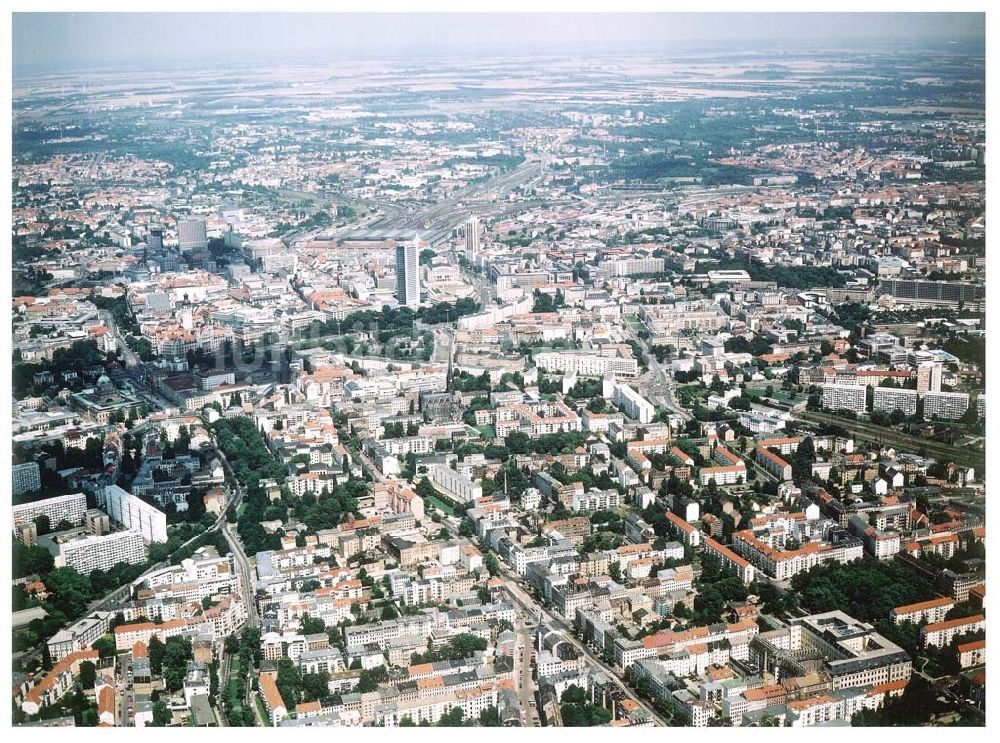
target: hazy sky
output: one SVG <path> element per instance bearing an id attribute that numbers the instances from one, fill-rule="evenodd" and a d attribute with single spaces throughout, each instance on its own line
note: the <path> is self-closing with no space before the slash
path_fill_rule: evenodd
<path id="1" fill-rule="evenodd" d="M 15 13 L 13 20 L 13 58 L 15 73 L 39 69 L 58 71 L 140 62 L 189 64 L 212 60 L 256 62 L 289 56 L 372 57 L 422 52 L 500 54 L 514 45 L 562 51 L 572 44 L 673 42 L 728 39 L 826 42 L 892 40 L 939 44 L 953 41 L 983 47 L 985 30 L 985 15 L 976 13 L 832 13 L 576 14 L 477 14 L 396 14 L 60 13 Z"/>

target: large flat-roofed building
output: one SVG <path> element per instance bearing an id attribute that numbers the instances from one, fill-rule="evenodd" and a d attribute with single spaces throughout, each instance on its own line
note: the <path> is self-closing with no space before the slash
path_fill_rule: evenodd
<path id="1" fill-rule="evenodd" d="M 612 396 L 612 402 L 622 410 L 628 417 L 641 423 L 650 423 L 656 415 L 655 406 L 647 400 L 629 385 L 615 384 Z"/>
<path id="2" fill-rule="evenodd" d="M 37 491 L 41 489 L 40 469 L 37 462 L 27 462 L 12 466 L 12 493 L 16 496 L 24 493 Z"/>
<path id="3" fill-rule="evenodd" d="M 665 268 L 665 261 L 663 258 L 651 257 L 628 257 L 610 261 L 608 264 L 611 269 L 614 276 L 624 276 L 640 274 L 649 274 L 662 273 Z"/>
<path id="4" fill-rule="evenodd" d="M 758 671 L 784 678 L 791 676 L 804 676 L 809 669 L 817 666 L 829 676 L 833 690 L 869 686 L 908 679 L 912 672 L 912 659 L 908 652 L 875 631 L 873 626 L 855 619 L 840 610 L 833 611 L 793 619 L 787 627 L 759 634 L 753 641 L 750 648 L 750 662 Z"/>
<path id="5" fill-rule="evenodd" d="M 747 284 L 751 282 L 751 277 L 747 271 L 735 269 L 737 270 L 711 270 L 707 272 L 708 277 L 710 282 L 715 284 L 730 283 Z"/>
<path id="6" fill-rule="evenodd" d="M 205 219 L 184 219 L 177 222 L 178 247 L 182 251 L 207 248 L 207 228 Z"/>
<path id="7" fill-rule="evenodd" d="M 638 364 L 635 358 L 618 355 L 610 355 L 594 352 L 546 352 L 535 355 L 535 362 L 537 366 L 547 372 L 574 373 L 581 376 L 602 377 L 611 374 L 617 377 L 633 378 L 638 376 Z"/>
<path id="8" fill-rule="evenodd" d="M 471 479 L 445 465 L 439 465 L 431 468 L 429 473 L 431 483 L 446 495 L 461 503 L 468 503 L 482 497 L 483 493 L 481 486 Z"/>
<path id="9" fill-rule="evenodd" d="M 60 558 L 64 566 L 73 568 L 82 575 L 88 575 L 95 569 L 105 571 L 121 562 L 132 564 L 143 563 L 146 559 L 146 547 L 142 535 L 136 531 L 130 530 L 102 536 L 93 536 L 62 543 L 60 547 Z"/>
<path id="10" fill-rule="evenodd" d="M 864 413 L 866 409 L 866 386 L 856 385 L 828 384 L 822 386 L 822 404 L 824 408 L 834 411 L 844 409 L 857 413 Z"/>
<path id="11" fill-rule="evenodd" d="M 963 417 L 969 406 L 969 395 L 965 393 L 941 392 L 928 392 L 924 397 L 924 419 L 938 418 L 948 420 L 953 420 Z"/>
<path id="12" fill-rule="evenodd" d="M 70 654 L 82 650 L 89 649 L 92 643 L 108 632 L 115 613 L 104 611 L 97 611 L 83 618 L 73 624 L 59 631 L 48 640 L 47 644 L 52 661 L 56 662 Z"/>
<path id="13" fill-rule="evenodd" d="M 889 279 L 881 282 L 881 287 L 884 292 L 904 302 L 942 304 L 975 303 L 985 298 L 985 285 L 962 282 L 893 279 Z"/>
<path id="14" fill-rule="evenodd" d="M 918 390 L 913 390 L 888 387 L 874 387 L 873 410 L 891 413 L 898 410 L 909 416 L 915 415 L 917 410 Z"/>
<path id="15" fill-rule="evenodd" d="M 702 332 L 716 332 L 725 326 L 729 318 L 718 305 L 705 302 L 685 301 L 687 302 L 677 302 L 672 305 L 640 305 L 639 315 L 654 336 L 669 336 L 676 335 L 687 329 Z"/>
<path id="16" fill-rule="evenodd" d="M 76 493 L 37 501 L 13 507 L 14 527 L 29 523 L 43 515 L 48 518 L 51 529 L 55 529 L 60 522 L 65 521 L 76 527 L 83 522 L 88 506 L 84 493 Z"/>
<path id="17" fill-rule="evenodd" d="M 115 522 L 140 533 L 148 543 L 167 541 L 167 531 L 166 514 L 153 506 L 115 485 L 105 487 L 104 493 L 105 501 L 105 507 L 109 517 Z"/>

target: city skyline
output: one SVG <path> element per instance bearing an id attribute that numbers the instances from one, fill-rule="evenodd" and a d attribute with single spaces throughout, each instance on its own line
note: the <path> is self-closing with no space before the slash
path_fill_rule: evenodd
<path id="1" fill-rule="evenodd" d="M 856 44 L 875 40 L 914 45 L 961 45 L 963 50 L 984 51 L 985 15 L 980 13 L 675 13 L 449 13 L 445 12 L 352 14 L 302 12 L 275 14 L 231 13 L 14 13 L 13 68 L 16 76 L 34 72 L 58 72 L 116 64 L 190 65 L 210 60 L 232 66 L 262 64 L 284 56 L 294 59 L 404 58 L 428 52 L 438 56 L 459 56 L 472 50 L 500 56 L 527 50 L 537 54 L 579 54 L 581 43 L 615 47 L 636 43 L 644 51 L 663 47 L 736 41 L 762 45 L 777 41 L 793 47 L 817 43 Z"/>
<path id="2" fill-rule="evenodd" d="M 89 14 L 15 15 L 11 131 L 11 718 L 17 728 L 214 728 L 213 737 L 266 727 L 269 735 L 361 735 L 369 727 L 506 728 L 505 737 L 595 727 L 642 740 L 685 726 L 689 736 L 738 737 L 737 728 L 790 728 L 802 740 L 834 727 L 986 728 L 987 314 L 987 148 L 985 14 Z"/>

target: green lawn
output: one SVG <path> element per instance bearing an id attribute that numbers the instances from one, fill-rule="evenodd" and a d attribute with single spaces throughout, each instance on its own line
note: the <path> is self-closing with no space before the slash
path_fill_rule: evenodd
<path id="1" fill-rule="evenodd" d="M 237 684 L 237 680 L 231 677 L 228 684 L 228 691 L 231 704 L 231 713 L 235 716 L 242 717 L 243 709 L 242 700 L 238 692 Z"/>
<path id="2" fill-rule="evenodd" d="M 437 495 L 429 496 L 428 499 L 435 508 L 451 516 L 455 515 L 455 509 L 453 504 L 443 496 Z"/>
<path id="3" fill-rule="evenodd" d="M 269 716 L 266 712 L 263 702 L 259 695 L 255 695 L 255 698 L 258 710 L 259 710 L 261 718 L 264 722 L 264 727 L 273 727 Z"/>
<path id="4" fill-rule="evenodd" d="M 531 353 L 533 359 L 538 353 L 550 352 L 556 350 L 555 348 L 548 346 L 540 346 L 538 347 L 531 347 Z"/>

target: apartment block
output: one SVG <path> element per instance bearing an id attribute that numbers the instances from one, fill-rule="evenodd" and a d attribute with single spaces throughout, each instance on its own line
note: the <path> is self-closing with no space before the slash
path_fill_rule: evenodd
<path id="1" fill-rule="evenodd" d="M 965 393 L 939 392 L 928 392 L 924 397 L 924 419 L 929 420 L 936 418 L 947 420 L 955 420 L 961 418 L 969 408 L 969 395 Z"/>
<path id="2" fill-rule="evenodd" d="M 915 415 L 917 410 L 918 391 L 914 390 L 882 387 L 874 387 L 873 410 L 890 413 L 899 410 L 908 416 Z"/>
<path id="3" fill-rule="evenodd" d="M 631 386 L 622 384 L 615 384 L 612 396 L 612 402 L 624 412 L 628 417 L 641 423 L 650 423 L 655 415 L 655 406 L 634 390 Z"/>
<path id="4" fill-rule="evenodd" d="M 65 521 L 76 527 L 83 522 L 88 507 L 85 494 L 81 493 L 75 493 L 13 506 L 14 527 L 28 523 L 42 515 L 49 519 L 50 528 L 54 530 L 60 522 Z"/>
<path id="5" fill-rule="evenodd" d="M 67 542 L 60 544 L 60 559 L 65 566 L 73 568 L 82 575 L 88 575 L 96 569 L 105 571 L 122 561 L 133 565 L 146 561 L 146 545 L 140 532 L 129 530 L 101 536 L 92 536 Z"/>
<path id="6" fill-rule="evenodd" d="M 25 462 L 27 463 L 17 464 L 12 467 L 12 492 L 15 497 L 27 492 L 34 492 L 41 489 L 40 469 L 37 462 Z"/>
<path id="7" fill-rule="evenodd" d="M 470 478 L 441 463 L 441 465 L 432 466 L 428 474 L 431 482 L 435 487 L 447 496 L 460 503 L 469 503 L 483 496 L 482 486 Z"/>
<path id="8" fill-rule="evenodd" d="M 829 410 L 838 410 L 845 409 L 859 414 L 866 412 L 866 387 L 858 385 L 828 384 L 822 386 L 822 406 Z"/>
<path id="9" fill-rule="evenodd" d="M 985 630 L 985 617 L 981 614 L 924 625 L 920 631 L 922 644 L 937 647 L 947 646 L 953 638 L 968 633 Z"/>
<path id="10" fill-rule="evenodd" d="M 575 373 L 580 376 L 603 377 L 610 374 L 622 378 L 636 378 L 639 372 L 638 363 L 635 358 L 618 355 L 612 356 L 598 353 L 570 352 L 546 352 L 537 354 L 534 360 L 537 366 L 547 372 L 557 372 L 565 374 Z"/>
<path id="11" fill-rule="evenodd" d="M 917 625 L 923 622 L 932 624 L 943 621 L 947 614 L 955 605 L 953 599 L 942 597 L 922 602 L 896 607 L 890 611 L 890 618 L 895 625 L 907 621 Z"/>
<path id="12" fill-rule="evenodd" d="M 132 530 L 139 532 L 148 543 L 167 541 L 167 531 L 166 514 L 152 505 L 133 495 L 116 485 L 105 487 L 104 494 L 104 502 L 108 516 L 116 523 Z"/>

